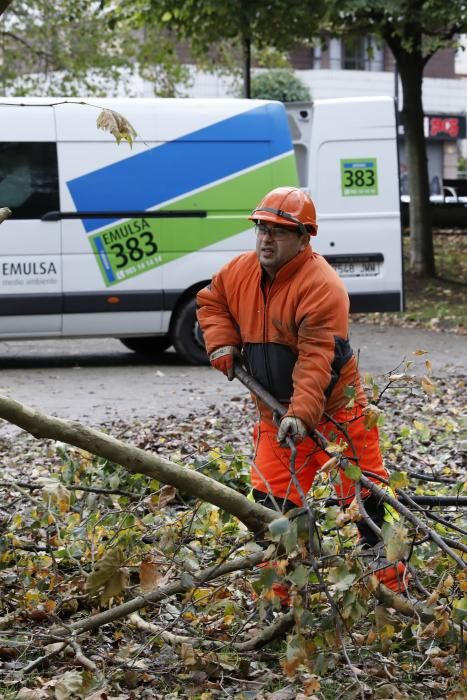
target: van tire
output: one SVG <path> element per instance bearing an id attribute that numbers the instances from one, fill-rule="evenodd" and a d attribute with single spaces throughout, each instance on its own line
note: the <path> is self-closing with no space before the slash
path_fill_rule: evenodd
<path id="1" fill-rule="evenodd" d="M 148 337 L 140 337 L 120 338 L 121 343 L 127 348 L 137 353 L 148 355 L 157 355 L 163 352 L 171 346 L 172 342 L 170 336 L 152 336 Z"/>
<path id="2" fill-rule="evenodd" d="M 179 308 L 173 325 L 172 334 L 173 344 L 178 355 L 185 361 L 193 365 L 205 365 L 210 363 L 205 349 L 203 337 L 196 316 L 196 300 L 194 297 L 189 299 Z"/>

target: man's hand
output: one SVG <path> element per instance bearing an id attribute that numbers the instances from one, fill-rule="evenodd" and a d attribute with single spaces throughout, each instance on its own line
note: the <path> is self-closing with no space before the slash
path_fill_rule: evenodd
<path id="1" fill-rule="evenodd" d="M 229 381 L 234 380 L 234 365 L 235 359 L 241 357 L 239 350 L 236 346 L 223 346 L 212 352 L 209 356 L 209 360 L 212 366 L 226 375 Z"/>
<path id="2" fill-rule="evenodd" d="M 286 416 L 281 420 L 277 435 L 277 440 L 282 444 L 288 436 L 296 443 L 301 442 L 307 435 L 308 431 L 306 426 L 301 419 L 297 417 Z"/>

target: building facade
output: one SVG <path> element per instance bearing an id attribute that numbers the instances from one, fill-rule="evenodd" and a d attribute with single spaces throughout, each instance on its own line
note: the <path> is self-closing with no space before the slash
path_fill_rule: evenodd
<path id="1" fill-rule="evenodd" d="M 290 53 L 291 63 L 299 78 L 309 89 L 313 99 L 365 96 L 390 95 L 396 97 L 400 110 L 403 105 L 401 85 L 391 51 L 372 37 L 351 37 L 344 39 L 331 39 L 327 44 L 313 47 L 299 47 Z M 467 102 L 467 56 L 453 49 L 445 49 L 437 52 L 428 63 L 425 70 L 423 86 L 423 99 L 430 185 L 433 193 L 440 193 L 443 180 L 458 178 L 459 157 L 467 157 L 467 141 L 465 137 L 465 113 Z M 202 72 L 193 68 L 192 75 L 193 83 L 187 94 L 191 97 L 222 97 L 236 94 L 234 80 Z M 401 146 L 400 153 L 402 186 L 407 167 L 402 123 L 400 129 Z"/>

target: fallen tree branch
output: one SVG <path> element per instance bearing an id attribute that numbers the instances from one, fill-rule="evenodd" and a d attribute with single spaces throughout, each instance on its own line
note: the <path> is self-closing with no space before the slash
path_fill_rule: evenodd
<path id="1" fill-rule="evenodd" d="M 246 569 L 250 569 L 256 565 L 268 560 L 273 552 L 262 551 L 248 556 L 235 559 L 221 565 L 216 564 L 203 570 L 196 575 L 191 583 L 183 583 L 180 579 L 129 601 L 66 626 L 66 633 L 80 634 L 84 632 L 90 631 L 123 618 L 151 604 L 156 603 L 177 594 L 185 592 L 193 587 L 227 574 Z M 64 634 L 60 627 L 54 627 L 50 633 L 56 635 Z"/>
<path id="2" fill-rule="evenodd" d="M 292 610 L 279 616 L 272 624 L 265 627 L 263 631 L 250 640 L 243 642 L 238 642 L 231 645 L 235 650 L 242 652 L 252 651 L 264 647 L 272 641 L 284 637 L 287 633 L 295 624 L 294 612 Z"/>
<path id="3" fill-rule="evenodd" d="M 142 618 L 135 612 L 129 616 L 129 622 L 138 629 L 156 636 L 168 643 L 174 645 L 184 643 L 195 644 L 198 640 L 194 637 L 175 634 L 165 629 L 161 626 L 147 621 Z"/>
<path id="4" fill-rule="evenodd" d="M 393 497 L 385 490 L 378 486 L 367 477 L 362 474 L 359 480 L 362 485 L 382 500 L 390 504 L 393 508 L 416 526 L 416 528 L 422 532 L 433 541 L 450 557 L 463 569 L 467 569 L 467 564 L 449 547 L 438 533 L 428 526 L 410 510 L 399 501 Z M 417 504 L 412 503 L 417 511 Z M 423 512 L 423 509 L 419 509 Z"/>
<path id="5" fill-rule="evenodd" d="M 426 623 L 430 622 L 435 619 L 435 612 L 427 607 L 415 606 L 404 596 L 393 591 L 379 582 L 372 590 L 376 599 L 387 608 L 392 608 L 396 610 L 406 617 L 419 618 Z"/>
<path id="6" fill-rule="evenodd" d="M 49 438 L 70 444 L 121 465 L 133 473 L 140 473 L 169 485 L 174 486 L 179 490 L 216 506 L 236 517 L 245 524 L 248 529 L 254 533 L 262 532 L 267 524 L 278 518 L 280 514 L 259 504 L 248 501 L 243 495 L 205 475 L 181 466 L 155 454 L 150 453 L 132 445 L 128 445 L 110 436 L 76 422 L 49 416 L 7 397 L 0 395 L 0 417 L 22 428 L 37 438 Z"/>

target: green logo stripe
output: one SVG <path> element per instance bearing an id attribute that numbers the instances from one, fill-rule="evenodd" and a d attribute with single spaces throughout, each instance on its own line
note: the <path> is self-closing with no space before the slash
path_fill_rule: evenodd
<path id="1" fill-rule="evenodd" d="M 266 192 L 279 185 L 297 185 L 297 176 L 294 156 L 291 155 L 176 201 L 161 209 L 166 211 L 189 209 L 207 210 L 208 218 L 172 219 L 140 219 L 127 221 L 101 230 L 89 237 L 90 242 L 106 286 L 111 286 L 190 253 L 231 237 L 247 229 L 249 224 L 246 218 Z M 247 204 L 245 208 L 240 209 L 239 202 Z"/>

